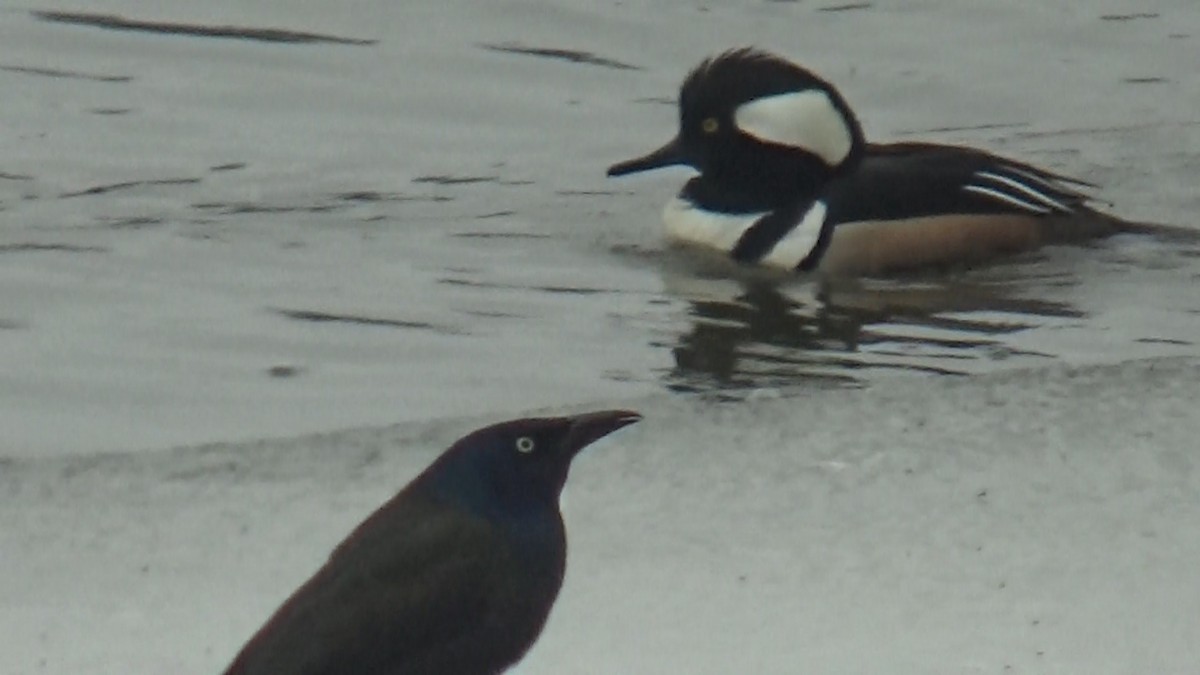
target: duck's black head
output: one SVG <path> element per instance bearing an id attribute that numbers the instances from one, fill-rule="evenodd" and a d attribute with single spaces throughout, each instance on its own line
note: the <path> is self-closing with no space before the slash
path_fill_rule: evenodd
<path id="1" fill-rule="evenodd" d="M 642 157 L 616 164 L 608 169 L 608 176 L 618 176 L 673 165 L 688 165 L 699 171 L 706 182 L 736 192 L 796 194 L 819 185 L 858 162 L 865 145 L 860 125 L 840 93 L 829 83 L 809 71 L 774 54 L 748 48 L 726 51 L 699 64 L 685 79 L 679 95 L 680 128 L 677 136 L 664 146 Z"/>

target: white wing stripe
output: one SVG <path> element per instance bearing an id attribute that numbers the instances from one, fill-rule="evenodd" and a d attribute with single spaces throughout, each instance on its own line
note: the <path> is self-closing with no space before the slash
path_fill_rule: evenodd
<path id="1" fill-rule="evenodd" d="M 1013 179 L 994 173 L 986 171 L 978 171 L 975 175 L 980 178 L 992 181 L 1001 185 L 1010 187 L 1017 191 L 1026 195 L 1045 205 L 1057 210 L 1069 213 L 1073 211 L 1070 207 L 1031 187 Z"/>
<path id="2" fill-rule="evenodd" d="M 1047 214 L 1051 212 L 1051 209 L 1025 201 L 1015 196 L 1001 192 L 995 189 L 974 185 L 965 185 L 962 190 L 986 196 L 1031 212 L 1042 214 Z"/>
<path id="3" fill-rule="evenodd" d="M 1039 175 L 1029 171 L 1006 165 L 1003 169 L 1009 173 L 1042 185 L 1049 189 L 1061 194 L 1065 194 L 1080 197 L 1087 197 L 1086 193 L 1067 185 L 1069 184 L 1080 185 L 1090 185 L 1069 177 L 1059 177 Z"/>

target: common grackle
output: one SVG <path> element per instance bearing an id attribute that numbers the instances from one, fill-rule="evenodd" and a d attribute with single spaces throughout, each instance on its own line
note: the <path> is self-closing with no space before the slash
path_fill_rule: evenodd
<path id="1" fill-rule="evenodd" d="M 540 633 L 563 581 L 567 540 L 558 501 L 573 457 L 590 443 L 641 418 L 636 412 L 617 410 L 567 417 L 514 420 L 480 429 L 457 441 L 423 472 L 361 524 L 333 552 L 327 562 L 287 600 L 245 646 L 225 672 L 229 675 L 492 675 L 506 670 L 524 655 Z"/>

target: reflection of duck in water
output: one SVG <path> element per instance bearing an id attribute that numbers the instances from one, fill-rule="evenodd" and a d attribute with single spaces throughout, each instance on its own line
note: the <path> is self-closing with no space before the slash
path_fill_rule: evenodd
<path id="1" fill-rule="evenodd" d="M 646 156 L 611 166 L 610 177 L 680 164 L 699 170 L 663 212 L 670 239 L 722 252 L 736 260 L 785 270 L 816 271 L 829 275 L 870 275 L 922 266 L 966 263 L 1051 243 L 1146 229 L 1094 211 L 1079 188 L 1086 183 L 977 149 L 926 143 L 868 144 L 850 107 L 830 83 L 777 55 L 741 48 L 704 61 L 684 81 L 679 98 L 680 130 L 675 139 Z"/>
<path id="2" fill-rule="evenodd" d="M 671 347 L 675 362 L 670 378 L 673 389 L 702 390 L 793 383 L 805 379 L 854 382 L 854 372 L 866 368 L 887 368 L 951 374 L 965 372 L 958 364 L 964 359 L 991 358 L 1008 353 L 999 338 L 1053 318 L 1083 316 L 1064 304 L 1017 297 L 1015 288 L 1001 283 L 954 281 L 936 284 L 835 282 L 781 286 L 761 280 L 737 281 L 667 276 L 668 291 L 687 300 L 691 326 Z M 979 318 L 950 315 L 970 312 L 987 313 Z"/>

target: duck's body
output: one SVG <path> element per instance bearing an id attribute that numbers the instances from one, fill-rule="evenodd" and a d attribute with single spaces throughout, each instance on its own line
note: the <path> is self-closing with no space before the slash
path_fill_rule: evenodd
<path id="1" fill-rule="evenodd" d="M 740 262 L 837 275 L 877 274 L 912 268 L 969 263 L 1046 244 L 1107 235 L 1120 230 L 1123 222 L 1089 208 L 1083 182 L 973 148 L 925 143 L 867 144 L 853 112 L 833 86 L 800 67 L 772 55 L 748 49 L 728 52 L 702 63 L 685 80 L 680 97 L 680 133 L 673 141 L 649 155 L 610 167 L 608 175 L 621 175 L 676 164 L 687 164 L 700 171 L 665 208 L 663 216 L 671 240 L 722 251 Z"/>

